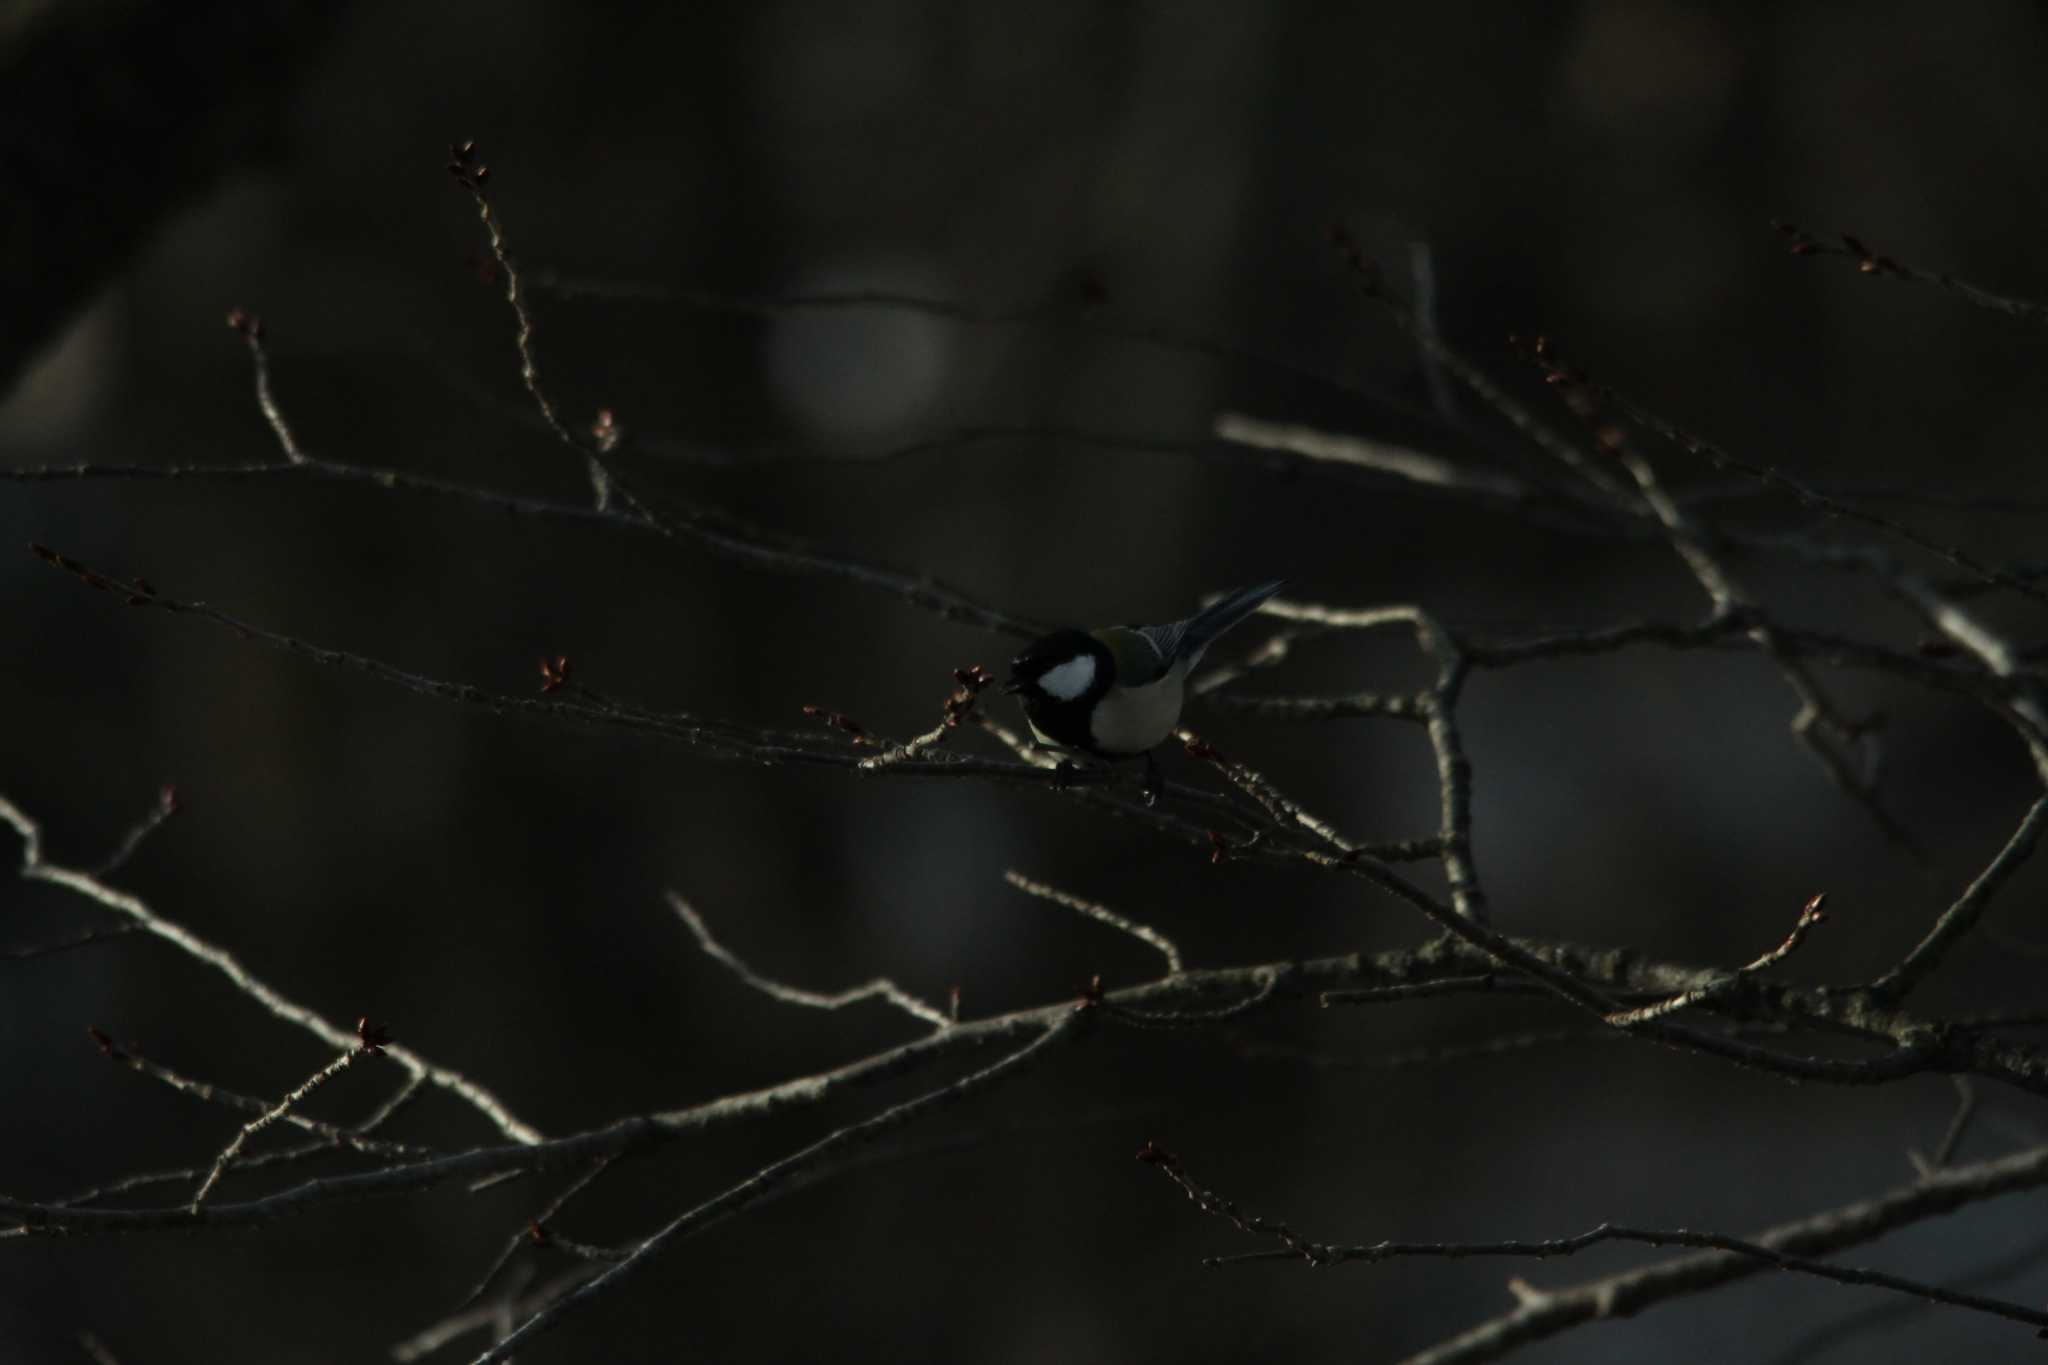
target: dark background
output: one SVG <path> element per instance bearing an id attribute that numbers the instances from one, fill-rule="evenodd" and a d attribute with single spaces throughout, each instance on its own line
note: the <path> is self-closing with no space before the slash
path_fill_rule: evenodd
<path id="1" fill-rule="evenodd" d="M 573 423 L 614 408 L 647 485 L 939 576 L 1040 620 L 1165 620 L 1217 588 L 1284 574 L 1300 597 L 1352 606 L 1412 600 L 1488 632 L 1698 615 L 1706 603 L 1666 548 L 1587 542 L 1398 487 L 1283 477 L 1203 437 L 1222 410 L 1379 435 L 1527 472 L 1543 466 L 1460 398 L 1448 431 L 1410 346 L 1357 296 L 1324 239 L 1344 220 L 1406 289 L 1407 241 L 1431 247 L 1441 328 L 1564 424 L 1504 338 L 1542 330 L 1607 380 L 1742 453 L 1819 480 L 2038 494 L 2044 333 L 1941 296 L 1786 255 L 1770 218 L 1859 232 L 1893 255 L 2023 293 L 2047 293 L 2048 30 L 2027 4 L 1735 7 L 1616 1 L 1566 6 L 729 5 L 630 10 L 580 4 L 16 6 L 5 15 L 8 396 L 0 407 L 0 463 L 171 463 L 274 460 L 228 307 L 265 318 L 279 400 L 314 453 L 575 498 L 583 476 L 527 405 L 472 207 L 441 169 L 451 138 L 477 138 L 517 251 L 531 268 L 746 294 L 875 287 L 1219 338 L 1356 386 L 1053 326 L 966 326 L 892 310 L 744 313 L 536 295 L 541 369 Z M 980 1015 L 1154 972 L 1140 946 L 1004 887 L 1011 866 L 1159 924 L 1203 966 L 1419 941 L 1421 921 L 1350 882 L 1224 865 L 1040 791 L 720 765 L 651 740 L 522 724 L 427 700 L 85 591 L 17 550 L 0 554 L 0 790 L 45 821 L 52 858 L 91 864 L 172 780 L 186 805 L 121 880 L 330 1017 L 373 1015 L 555 1134 L 832 1065 L 909 1035 L 879 1007 L 826 1018 L 771 1005 L 698 956 L 660 898 L 675 888 L 761 968 L 824 989 L 882 974 Z M 1246 1206 L 1333 1241 L 1561 1236 L 1605 1219 L 1749 1231 L 1905 1182 L 1953 1106 L 1940 1078 L 1866 1091 L 1793 1086 L 1685 1055 L 1592 1043 L 1399 1072 L 1313 1064 L 1563 1022 L 1553 1007 L 1484 999 L 1329 1014 L 1294 1006 L 1222 1037 L 1111 1033 L 928 1130 L 934 1140 L 698 1238 L 530 1352 L 532 1360 L 905 1358 L 974 1361 L 1391 1359 L 1509 1307 L 1508 1275 L 1561 1284 L 1638 1260 L 1202 1270 L 1202 1255 L 1251 1249 L 1129 1158 L 1150 1137 Z M 614 697 L 782 726 L 822 702 L 897 735 L 929 725 L 956 665 L 1006 660 L 1013 644 L 842 582 L 771 576 L 656 540 L 336 485 L 0 484 L 0 548 L 34 540 L 288 632 L 435 676 L 525 692 L 544 650 Z M 1478 856 L 1502 928 L 1733 964 L 1777 941 L 1807 894 L 1827 888 L 1837 917 L 1788 970 L 1848 980 L 1891 961 L 2009 831 L 2028 794 L 2018 746 L 1960 705 L 1850 677 L 1844 704 L 1890 710 L 1884 795 L 1934 848 L 1940 871 L 1924 881 L 1789 739 L 1792 696 L 1762 659 L 1645 652 L 1479 677 L 1467 699 Z M 369 1360 L 448 1310 L 552 1184 L 341 1206 L 252 1234 L 13 1244 L 0 1296 L 0 1357 L 76 1361 L 87 1328 L 128 1365 L 175 1360 Z M 104 1063 L 81 1032 L 92 1023 L 223 1085 L 281 1095 L 325 1057 L 167 946 L 135 939 L 0 969 L 0 1187 L 52 1197 L 122 1172 L 209 1160 L 238 1121 Z M 1428 833 L 1437 796 L 1420 736 L 1370 720 L 1306 729 L 1191 710 L 1192 722 L 1361 838 Z M 1531 1361 L 1763 1359 L 1878 1295 L 1770 1276 L 1530 1350 Z M 584 1240 L 623 1240 L 887 1097 L 668 1148 L 609 1177 L 563 1221 Z M 2039 1235 L 2038 1193 L 1935 1222 L 1845 1258 L 1953 1283 Z M 1910 641 L 1912 622 L 1855 583 L 1764 560 L 1740 571 L 1790 617 Z M 2021 1328 L 1927 1308 L 1844 1345 L 1842 1359 L 1989 1358 Z M 1404 640 L 1320 641 L 1261 686 L 1306 691 L 1418 682 Z M 2039 1001 L 2039 959 L 1985 940 L 1959 953 L 1928 1003 Z M 2029 555 L 2038 514 L 1900 512 L 1995 562 Z M 61 937 L 97 921 L 83 901 L 19 887 L 3 899 L 7 944 Z M 2025 1108 L 1992 1094 L 1965 1157 L 2036 1139 Z M 2022 876 L 1992 918 L 2004 934 L 2044 937 L 2039 875 Z M 362 1113 L 397 1075 L 361 1067 L 313 1106 L 338 1120 Z M 400 1131 L 450 1145 L 486 1134 L 443 1096 Z M 1796 507 L 1742 503 L 1737 525 L 1803 529 Z M 1677 451 L 1655 452 L 1675 483 L 1718 478 Z M 988 426 L 1021 433 L 862 458 Z M 1076 434 L 1187 443 L 1183 451 L 1110 448 Z M 2039 1267 L 1993 1290 L 2038 1301 Z M 2039 615 L 1986 604 L 2026 641 Z"/>

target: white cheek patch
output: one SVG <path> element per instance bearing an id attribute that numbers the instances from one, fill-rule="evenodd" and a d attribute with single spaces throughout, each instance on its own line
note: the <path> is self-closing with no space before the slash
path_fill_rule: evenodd
<path id="1" fill-rule="evenodd" d="M 1084 654 L 1045 672 L 1038 680 L 1039 689 L 1058 701 L 1070 701 L 1082 695 L 1092 684 L 1095 678 L 1097 665 L 1093 656 Z"/>

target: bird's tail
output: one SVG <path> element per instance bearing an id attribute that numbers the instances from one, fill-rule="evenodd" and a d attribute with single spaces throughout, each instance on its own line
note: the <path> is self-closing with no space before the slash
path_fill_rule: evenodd
<path id="1" fill-rule="evenodd" d="M 1258 607 L 1285 587 L 1284 581 L 1274 581 L 1233 592 L 1179 625 L 1179 635 L 1172 653 L 1175 658 L 1186 660 L 1190 669 L 1196 664 L 1209 645 L 1231 628 L 1255 612 Z"/>

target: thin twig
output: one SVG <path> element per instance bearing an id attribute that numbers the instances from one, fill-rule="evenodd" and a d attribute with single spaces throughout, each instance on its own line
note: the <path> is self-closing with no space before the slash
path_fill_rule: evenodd
<path id="1" fill-rule="evenodd" d="M 173 1228 L 262 1226 L 338 1202 L 417 1191 L 507 1173 L 583 1169 L 603 1155 L 620 1155 L 795 1108 L 818 1106 L 854 1089 L 893 1079 L 974 1049 L 1038 1036 L 1073 1012 L 1071 1000 L 961 1023 L 826 1071 L 719 1098 L 680 1110 L 637 1116 L 564 1137 L 422 1157 L 363 1172 L 321 1177 L 238 1203 L 213 1202 L 196 1211 L 185 1205 L 132 1209 L 94 1209 L 0 1196 L 0 1213 L 17 1224 L 0 1236 L 114 1234 Z M 1743 1003 L 1744 1015 L 1760 1022 L 1831 1028 L 1896 1043 L 1893 1049 L 1865 1060 L 1811 1059 L 1766 1052 L 1734 1059 L 1783 1075 L 1842 1084 L 1882 1084 L 1933 1071 L 1989 1077 L 2038 1095 L 2048 1095 L 2048 1057 L 2031 1048 L 1962 1036 L 1941 1047 L 1911 1044 L 1936 1032 L 1929 1021 L 1885 1008 L 1865 995 L 1797 987 L 1760 980 Z M 1498 955 L 1462 941 L 1441 940 L 1423 947 L 1183 972 L 1180 976 L 1101 993 L 1101 1003 L 1132 1012 L 1170 1012 L 1218 999 L 1242 1001 L 1272 982 L 1274 998 L 1367 984 L 1400 985 L 1437 977 L 1467 976 L 1496 966 Z M 1722 974 L 1712 969 L 1651 961 L 1638 952 L 1523 941 L 1516 946 L 1550 968 L 1601 986 L 1608 994 L 1670 994 Z M 1699 1046 L 1688 1038 L 1658 1033 L 1654 1023 L 1636 1031 L 1603 1030 L 1608 1036 Z"/>
<path id="2" fill-rule="evenodd" d="M 1305 861 L 1349 873 L 1400 899 L 1504 968 L 1516 969 L 1546 984 L 1556 995 L 1604 1018 L 1616 1008 L 1602 991 L 1553 966 L 1521 943 L 1488 930 L 1473 916 L 1443 905 L 1360 846 L 1333 852 L 1307 847 L 1226 846 L 1221 836 L 1169 813 L 1081 786 L 1078 778 L 1027 766 L 936 754 L 881 771 L 961 778 L 992 777 L 1070 788 L 1070 797 L 1211 848 L 1211 856 L 1258 856 L 1277 861 Z M 356 668 L 401 686 L 493 709 L 538 711 L 640 729 L 698 744 L 714 755 L 846 767 L 858 763 L 842 750 L 825 750 L 736 725 L 539 698 L 513 699 L 479 689 L 425 679 L 371 659 L 316 647 L 251 625 L 201 603 L 179 602 L 141 584 L 131 590 L 62 555 L 37 547 L 37 554 L 98 589 L 128 592 L 131 604 L 200 616 L 321 661 Z M 1923 1035 L 1888 1056 L 1854 1061 L 1785 1054 L 1659 1020 L 1634 1026 L 1663 1041 L 1785 1076 L 1850 1083 L 1877 1083 L 1928 1070 L 1942 1049 Z M 1348 625 L 1405 625 L 1440 662 L 1439 692 L 1452 694 L 1459 672 L 1457 643 L 1430 614 L 1416 607 L 1380 608 L 1368 613 L 1340 614 L 1296 604 L 1279 612 Z M 1336 836 L 1304 813 L 1286 814 L 1289 804 L 1241 764 L 1224 768 L 1262 798 L 1277 829 L 1304 828 L 1329 844 Z M 2029 1062 L 2016 1065 L 2008 1055 L 1991 1062 L 1990 1044 L 1979 1041 L 1970 1066 L 2029 1086 L 2040 1083 Z M 1441 853 L 1456 889 L 1469 898 L 1473 880 L 1458 875 L 1454 860 L 1469 856 L 1447 834 Z M 1167 783 L 1168 797 L 1213 805 L 1213 795 Z M 1448 787 L 1460 777 L 1439 746 L 1439 780 Z M 1455 792 L 1446 792 L 1446 815 L 1453 813 Z"/>
<path id="3" fill-rule="evenodd" d="M 2002 885 L 2031 855 L 2048 820 L 2048 794 L 2033 802 L 2007 842 L 1955 901 L 1944 910 L 1922 940 L 1899 963 L 1873 983 L 1873 989 L 1894 1000 L 1904 998 L 1974 926 L 1983 911 Z"/>
<path id="4" fill-rule="evenodd" d="M 1710 1249 L 1568 1287 L 1546 1290 L 1524 1289 L 1517 1308 L 1408 1358 L 1402 1365 L 1463 1365 L 1500 1358 L 1520 1347 L 1596 1320 L 1626 1317 L 1661 1302 L 1698 1293 L 1773 1268 L 1775 1262 L 1723 1249 Z M 2048 1182 L 2048 1147 L 2039 1147 L 2000 1159 L 1945 1170 L 1875 1198 L 1778 1225 L 1745 1240 L 1777 1256 L 1803 1260 L 1867 1242 L 1886 1233 L 2015 1190 L 2032 1189 Z M 1945 1302 L 1989 1312 L 1997 1302 L 1910 1282 L 1888 1287 Z"/>
<path id="5" fill-rule="evenodd" d="M 1607 420 L 1601 405 L 1618 403 L 1612 392 L 1560 361 L 1546 339 L 1538 338 L 1529 351 L 1567 407 L 1593 429 L 1597 444 L 1629 475 L 1645 505 L 1664 529 L 1670 545 L 1709 597 L 1716 615 L 1739 617 L 1748 623 L 1750 637 L 1773 659 L 1800 705 L 1791 723 L 1792 734 L 1816 759 L 1842 792 L 1863 807 L 1887 840 L 1910 855 L 1924 870 L 1933 863 L 1923 844 L 1884 807 L 1869 776 L 1859 773 L 1842 751 L 1871 736 L 1872 726 L 1847 719 L 1831 702 L 1815 677 L 1783 644 L 1776 629 L 1723 563 L 1715 544 L 1715 533 L 1669 493 L 1649 458 L 1634 448 L 1623 429 Z M 1649 416 L 1623 406 L 1640 425 Z"/>
<path id="6" fill-rule="evenodd" d="M 732 1216 L 804 1170 L 845 1150 L 864 1145 L 938 1109 L 955 1104 L 1021 1072 L 1070 1032 L 1079 1014 L 1069 1013 L 1021 1048 L 988 1067 L 836 1131 L 767 1166 L 717 1196 L 685 1212 L 642 1242 L 625 1258 L 557 1302 L 526 1319 L 515 1332 L 475 1359 L 474 1365 L 487 1365 L 504 1360 L 559 1324 L 563 1317 L 601 1296 L 675 1244 Z"/>
<path id="7" fill-rule="evenodd" d="M 0 951 L 0 961 L 23 961 L 66 952 L 115 938 L 125 937 L 141 931 L 142 926 L 132 922 L 123 922 L 85 932 L 72 938 Z"/>
<path id="8" fill-rule="evenodd" d="M 1919 1314 L 1928 1306 L 1925 1302 L 1891 1297 L 1873 1307 L 1823 1324 L 1799 1337 L 1769 1359 L 1768 1365 L 1802 1365 L 1857 1335 L 1868 1333 Z M 2048 1256 L 2048 1237 L 1977 1268 L 1951 1282 L 1950 1289 L 1975 1289 L 1995 1284 L 2036 1267 Z"/>
<path id="9" fill-rule="evenodd" d="M 1143 1011 L 1108 1003 L 1102 1006 L 1106 1016 L 1118 1022 L 1145 1029 L 1187 1029 L 1202 1028 L 1243 1017 L 1262 1008 L 1275 998 L 1283 978 L 1282 973 L 1273 972 L 1256 981 L 1253 990 L 1242 998 L 1227 1005 L 1208 1009 L 1189 1009 L 1169 1011 Z"/>
<path id="10" fill-rule="evenodd" d="M 1489 972 L 1424 982 L 1370 988 L 1324 991 L 1318 998 L 1323 1007 L 1403 1002 L 1416 999 L 1499 991 L 1514 993 L 1541 993 L 1544 989 L 1534 981 Z"/>
<path id="11" fill-rule="evenodd" d="M 1915 1169 L 1923 1176 L 1949 1165 L 1977 1110 L 1977 1095 L 1974 1087 L 1967 1077 L 1955 1076 L 1950 1078 L 1959 1099 L 1953 1114 L 1931 1156 L 1924 1156 L 1916 1150 L 1909 1149 L 1908 1156 Z"/>
<path id="12" fill-rule="evenodd" d="M 1927 270 L 1874 251 L 1858 238 L 1845 233 L 1817 238 L 1792 224 L 1778 220 L 1772 225 L 1790 240 L 1791 254 L 1802 256 L 1833 256 L 1854 260 L 1861 274 L 1871 277 L 1888 277 L 1934 287 L 1977 307 L 2036 324 L 2048 324 L 2048 303 L 2001 294 L 1947 274 Z"/>
<path id="13" fill-rule="evenodd" d="M 691 932 L 702 952 L 727 968 L 745 984 L 782 1003 L 830 1011 L 871 999 L 880 999 L 904 1013 L 941 1031 L 953 1025 L 951 1015 L 901 989 L 889 978 L 876 978 L 860 985 L 833 993 L 823 993 L 789 985 L 758 973 L 715 939 L 705 921 L 677 892 L 665 893 L 671 907 Z"/>
<path id="14" fill-rule="evenodd" d="M 60 886 L 122 915 L 147 932 L 170 943 L 227 979 L 235 988 L 278 1019 L 301 1028 L 337 1050 L 348 1050 L 361 1042 L 355 1031 L 338 1026 L 314 1011 L 288 998 L 249 972 L 235 956 L 155 912 L 139 897 L 109 886 L 89 874 L 48 862 L 43 856 L 41 828 L 8 798 L 0 795 L 0 822 L 12 827 L 23 842 L 19 873 L 25 879 Z M 463 1074 L 431 1062 L 407 1048 L 393 1043 L 385 1051 L 405 1069 L 454 1094 L 484 1115 L 501 1134 L 521 1144 L 540 1141 L 540 1133 L 517 1118 L 495 1095 Z"/>
<path id="15" fill-rule="evenodd" d="M 1235 1203 L 1194 1182 L 1174 1155 L 1148 1142 L 1138 1159 L 1161 1170 L 1202 1212 L 1224 1218 L 1245 1233 L 1281 1242 L 1282 1250 L 1206 1259 L 1209 1266 L 1288 1258 L 1319 1266 L 1409 1258 L 1503 1257 L 1544 1259 L 1570 1256 L 1604 1243 L 1622 1241 L 1657 1247 L 1680 1246 L 1707 1252 L 1741 1273 L 1765 1267 L 1795 1272 L 1846 1284 L 1881 1288 L 1933 1302 L 1976 1311 L 2048 1329 L 2048 1311 L 1938 1286 L 1876 1270 L 1832 1264 L 1798 1253 L 1798 1237 L 1779 1227 L 1755 1240 L 1691 1229 L 1646 1229 L 1607 1222 L 1572 1236 L 1543 1240 L 1506 1240 L 1482 1242 L 1385 1242 L 1361 1245 L 1335 1245 L 1308 1239 L 1281 1222 L 1246 1214 Z M 2026 1160 L 1971 1169 L 1972 1177 L 1947 1191 L 1952 1202 L 1929 1210 L 1915 1207 L 1878 1230 L 1887 1230 L 1987 1196 L 1977 1187 L 2018 1178 L 2030 1186 L 2048 1178 L 2048 1147 L 2022 1154 Z M 1545 1292 L 1518 1280 L 1510 1284 L 1529 1316 L 1545 1313 L 1563 1296 L 1575 1296 L 1584 1291 Z M 1630 1274 L 1638 1277 L 1692 1262 L 1708 1265 L 1708 1258 L 1686 1258 Z M 1879 1201 L 1821 1217 L 1844 1222 Z M 1411 1359 L 1490 1359 L 1485 1354 L 1451 1357 L 1428 1353 Z M 1828 1249 L 1868 1239 L 1875 1231 L 1834 1242 Z"/>
<path id="16" fill-rule="evenodd" d="M 308 1078 L 274 1105 L 240 1128 L 227 1146 L 217 1157 L 194 1193 L 189 1205 L 196 1210 L 202 1206 L 229 1167 L 236 1161 L 247 1142 L 265 1129 L 286 1118 L 296 1106 L 363 1056 L 377 1050 L 365 1044 L 353 1049 L 342 1053 Z"/>
<path id="17" fill-rule="evenodd" d="M 1259 450 L 1283 451 L 1311 461 L 1371 471 L 1416 484 L 1462 492 L 1478 498 L 1523 503 L 1537 499 L 1535 491 L 1519 480 L 1489 470 L 1465 468 L 1445 458 L 1400 445 L 1353 436 L 1341 436 L 1297 424 L 1274 422 L 1238 413 L 1224 411 L 1215 418 L 1213 429 L 1217 439 Z"/>
<path id="18" fill-rule="evenodd" d="M 191 1077 L 141 1054 L 132 1044 L 118 1043 L 96 1027 L 89 1027 L 86 1032 L 105 1057 L 195 1099 L 244 1113 L 260 1116 L 271 1112 L 274 1102 Z M 287 1109 L 270 1122 L 281 1121 L 326 1139 L 325 1148 L 344 1147 L 385 1158 L 433 1155 L 431 1148 L 369 1137 L 373 1128 L 361 1125 L 351 1127 L 313 1119 Z"/>
<path id="19" fill-rule="evenodd" d="M 562 443 L 585 458 L 596 507 L 601 513 L 609 508 L 615 479 L 606 456 L 615 434 L 608 412 L 599 416 L 599 427 L 606 434 L 587 444 L 569 431 L 550 396 L 540 383 L 533 318 L 523 294 L 523 279 L 486 187 L 490 168 L 477 163 L 475 143 L 469 141 L 452 147 L 448 168 L 457 183 L 470 193 L 486 233 L 515 323 L 515 341 L 521 381 L 546 425 Z"/>
<path id="20" fill-rule="evenodd" d="M 166 785 L 160 789 L 158 802 L 145 817 L 130 828 L 108 858 L 91 875 L 103 879 L 124 867 L 140 848 L 146 839 L 181 809 L 176 789 L 172 786 Z"/>
<path id="21" fill-rule="evenodd" d="M 1776 467 L 1740 458 L 1605 387 L 1600 390 L 1628 418 L 1683 450 L 1723 470 L 1738 472 L 1785 492 L 1812 511 L 1879 529 L 1938 557 L 1984 583 L 2007 587 L 2039 601 L 2048 601 L 2048 592 L 2024 577 L 1980 561 L 1959 546 L 1942 543 L 1893 518 L 1857 507 L 1827 494 Z"/>
<path id="22" fill-rule="evenodd" d="M 1729 990 L 1754 974 L 1766 970 L 1797 950 L 1809 932 L 1828 918 L 1822 908 L 1826 898 L 1823 893 L 1814 895 L 1805 904 L 1793 928 L 1779 944 L 1726 976 L 1672 996 L 1664 1000 L 1611 1016 L 1608 1021 L 1617 1026 L 1626 1027 L 1656 1019 L 1700 1004 Z"/>
<path id="23" fill-rule="evenodd" d="M 503 1300 L 460 1311 L 422 1330 L 391 1348 L 392 1359 L 402 1365 L 421 1360 L 464 1336 L 496 1326 L 508 1310 L 513 1318 L 524 1318 L 537 1312 L 601 1272 L 601 1265 L 587 1263 L 573 1268 L 543 1284 L 531 1294 L 523 1293 L 523 1280 Z"/>
<path id="24" fill-rule="evenodd" d="M 237 307 L 228 314 L 228 326 L 243 337 L 251 355 L 257 405 L 289 463 L 294 465 L 307 464 L 309 457 L 299 445 L 272 391 L 265 326 L 262 320 Z"/>
<path id="25" fill-rule="evenodd" d="M 967 620 L 995 630 L 1028 637 L 1043 633 L 1042 628 L 988 608 L 938 580 L 819 551 L 798 542 L 730 525 L 731 519 L 694 510 L 659 507 L 631 481 L 616 459 L 615 429 L 602 413 L 599 428 L 610 435 L 585 442 L 568 429 L 540 380 L 533 344 L 534 326 L 524 295 L 522 278 L 499 212 L 486 189 L 489 169 L 476 164 L 473 143 L 455 146 L 449 169 L 475 204 L 505 284 L 507 302 L 513 312 L 521 379 L 551 431 L 587 464 L 600 514 L 609 510 L 616 493 L 652 528 L 668 539 L 696 541 L 764 567 L 827 574 L 889 590 L 952 619 Z"/>
<path id="26" fill-rule="evenodd" d="M 476 1285 L 457 1306 L 457 1313 L 478 1303 L 494 1286 L 499 1276 L 523 1247 L 541 1245 L 560 1245 L 563 1240 L 557 1237 L 549 1225 L 569 1203 L 606 1171 L 615 1158 L 615 1154 L 603 1154 L 530 1218 L 526 1226 L 510 1235 L 505 1246 L 484 1273 Z M 572 1253 L 582 1244 L 569 1243 Z M 602 1259 L 594 1257 L 582 1257 L 587 1260 Z"/>
<path id="27" fill-rule="evenodd" d="M 1097 902 L 1090 901 L 1033 880 L 1013 869 L 1004 871 L 1004 879 L 1009 885 L 1029 895 L 1051 902 L 1108 925 L 1141 941 L 1158 951 L 1166 962 L 1169 975 L 1179 975 L 1184 969 L 1184 962 L 1178 946 L 1160 931 L 1121 914 Z"/>

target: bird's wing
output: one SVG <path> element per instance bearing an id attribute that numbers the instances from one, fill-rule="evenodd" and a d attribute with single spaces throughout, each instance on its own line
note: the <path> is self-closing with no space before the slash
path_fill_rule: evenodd
<path id="1" fill-rule="evenodd" d="M 1164 625 L 1132 627 L 1133 633 L 1144 637 L 1159 656 L 1158 672 L 1162 673 L 1175 662 L 1185 659 L 1191 669 L 1214 639 L 1248 616 L 1285 585 L 1277 581 L 1231 593 L 1193 617 Z"/>
<path id="2" fill-rule="evenodd" d="M 1173 627 L 1110 627 L 1093 632 L 1110 650 L 1115 670 L 1115 683 L 1123 687 L 1141 686 L 1162 677 L 1171 663 L 1172 656 L 1162 645 L 1156 633 Z"/>
<path id="3" fill-rule="evenodd" d="M 1134 683 L 1143 683 L 1162 675 L 1178 655 L 1193 617 L 1189 619 L 1162 625 L 1129 627 L 1129 633 L 1142 641 L 1150 650 L 1153 657 L 1143 675 L 1134 679 Z"/>

